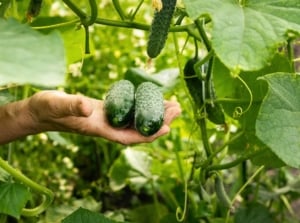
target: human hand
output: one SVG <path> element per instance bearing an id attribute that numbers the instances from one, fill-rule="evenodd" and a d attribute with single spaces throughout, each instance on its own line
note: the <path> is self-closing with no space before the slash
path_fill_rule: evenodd
<path id="1" fill-rule="evenodd" d="M 106 120 L 103 105 L 103 101 L 79 95 L 73 95 L 58 91 L 42 91 L 32 96 L 29 101 L 30 115 L 36 127 L 35 132 L 52 131 L 60 131 L 71 132 L 86 135 L 102 137 L 106 139 L 126 145 L 131 144 L 147 142 L 151 142 L 157 138 L 168 133 L 170 129 L 169 125 L 181 112 L 180 106 L 177 102 L 165 101 L 165 112 L 164 123 L 160 130 L 154 135 L 147 137 L 143 136 L 133 128 L 118 129 L 110 126 Z"/>

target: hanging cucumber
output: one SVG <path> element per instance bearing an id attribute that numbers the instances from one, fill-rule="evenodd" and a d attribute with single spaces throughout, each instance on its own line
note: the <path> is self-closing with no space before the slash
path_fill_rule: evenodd
<path id="1" fill-rule="evenodd" d="M 127 80 L 120 80 L 112 85 L 110 89 L 108 90 L 107 95 L 104 101 L 104 108 L 107 120 L 111 126 L 121 128 L 125 127 L 129 125 L 133 119 L 134 107 L 134 97 L 135 97 L 134 93 L 135 89 L 133 84 Z"/>
<path id="2" fill-rule="evenodd" d="M 198 58 L 192 58 L 187 61 L 185 65 L 184 70 L 185 81 L 190 94 L 195 104 L 196 108 L 202 110 L 205 106 L 205 111 L 208 119 L 212 122 L 216 124 L 225 124 L 225 118 L 223 109 L 221 104 L 213 101 L 216 99 L 215 87 L 214 89 L 213 81 L 211 78 L 200 80 L 194 69 L 194 65 L 200 61 Z M 209 99 L 212 101 L 205 100 Z M 204 86 L 202 85 L 204 81 Z M 205 88 L 203 91 L 203 86 Z"/>
<path id="3" fill-rule="evenodd" d="M 154 16 L 150 29 L 150 34 L 147 46 L 147 53 L 150 58 L 154 58 L 158 56 L 163 48 L 167 39 L 168 35 L 169 29 L 175 8 L 176 4 L 176 0 L 162 0 L 162 6 L 161 10 L 156 10 Z"/>
<path id="4" fill-rule="evenodd" d="M 191 58 L 193 59 L 189 59 L 186 63 L 183 70 L 184 74 L 184 79 L 187 87 L 192 98 L 197 109 L 202 109 L 204 105 L 203 91 L 202 82 L 196 74 L 195 70 L 194 69 L 194 65 L 200 60 L 197 58 Z"/>
<path id="5" fill-rule="evenodd" d="M 224 111 L 222 106 L 219 102 L 215 102 L 216 96 L 216 95 L 214 86 L 212 78 L 206 83 L 206 90 L 208 97 L 208 99 L 211 99 L 211 101 L 206 103 L 206 105 L 205 106 L 208 119 L 212 122 L 219 125 L 225 124 L 225 118 Z"/>
<path id="6" fill-rule="evenodd" d="M 42 5 L 43 0 L 30 0 L 27 10 L 27 14 L 26 14 L 28 21 L 31 21 L 33 17 L 35 17 L 39 15 Z"/>
<path id="7" fill-rule="evenodd" d="M 135 115 L 134 119 L 135 127 L 141 134 L 145 136 L 149 136 L 155 134 L 161 127 L 163 123 L 164 117 L 164 100 L 163 95 L 160 90 L 158 86 L 151 82 L 144 82 L 139 85 L 136 91 L 135 96 Z"/>
<path id="8" fill-rule="evenodd" d="M 224 185 L 222 179 L 219 175 L 220 174 L 216 174 L 215 183 L 215 189 L 216 195 L 219 201 L 220 201 L 220 205 L 226 208 L 231 208 L 231 202 L 228 196 L 226 191 L 225 190 Z"/>

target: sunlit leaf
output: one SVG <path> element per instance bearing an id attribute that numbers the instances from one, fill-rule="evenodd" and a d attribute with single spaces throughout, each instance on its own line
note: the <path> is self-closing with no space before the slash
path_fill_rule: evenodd
<path id="1" fill-rule="evenodd" d="M 300 150 L 299 152 L 300 144 L 300 137 L 299 139 L 300 131 L 300 102 L 299 98 L 300 94 L 300 76 L 286 73 L 274 73 L 261 78 L 267 82 L 269 87 L 268 92 L 261 106 L 256 123 L 256 135 L 281 159 L 288 165 L 293 167 L 300 168 Z"/>
<path id="2" fill-rule="evenodd" d="M 296 0 L 283 1 L 273 0 L 260 1 L 260 0 L 245 1 L 246 5 L 239 4 L 244 1 L 228 0 L 212 0 L 208 1 L 190 0 L 184 0 L 187 12 L 191 18 L 195 19 L 202 15 L 207 15 L 211 17 L 213 26 L 212 31 L 212 46 L 220 59 L 227 67 L 236 72 L 240 70 L 257 70 L 267 65 L 280 44 L 284 43 L 287 31 L 299 32 L 300 28 L 300 2 Z"/>
<path id="3" fill-rule="evenodd" d="M 0 67 L 0 85 L 3 85 L 11 83 L 24 84 L 30 83 L 31 84 L 46 86 L 56 86 L 64 83 L 65 67 L 66 69 L 65 60 L 64 47 L 63 42 L 60 36 L 57 32 L 53 32 L 47 35 L 44 35 L 34 30 L 28 26 L 20 23 L 12 19 L 6 20 L 0 19 Z"/>

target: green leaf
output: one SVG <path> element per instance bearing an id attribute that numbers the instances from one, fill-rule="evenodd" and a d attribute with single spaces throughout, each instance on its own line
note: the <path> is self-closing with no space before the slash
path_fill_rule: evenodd
<path id="1" fill-rule="evenodd" d="M 110 187 L 116 191 L 121 189 L 126 186 L 126 184 L 130 183 L 136 186 L 140 185 L 144 185 L 152 176 L 150 170 L 151 159 L 147 153 L 142 151 L 135 150 L 131 148 L 124 149 L 118 159 L 116 159 L 114 163 L 110 169 L 108 175 L 110 178 Z"/>
<path id="2" fill-rule="evenodd" d="M 269 211 L 264 205 L 257 203 L 253 203 L 247 206 L 248 207 L 238 209 L 234 217 L 234 222 L 237 223 L 256 223 L 260 222 L 267 223 L 274 223 L 275 221 L 273 220 L 271 215 Z"/>
<path id="3" fill-rule="evenodd" d="M 299 98 L 300 94 L 300 76 L 294 74 L 282 73 L 273 73 L 260 78 L 268 83 L 268 92 L 262 103 L 256 122 L 256 135 L 281 159 L 288 165 L 293 167 L 300 168 L 300 150 L 299 152 L 300 144 L 300 137 L 299 139 L 300 131 L 300 102 Z"/>
<path id="4" fill-rule="evenodd" d="M 0 67 L 0 85 L 4 85 L 9 83 L 26 84 L 28 83 L 37 85 L 48 86 L 56 86 L 64 83 L 65 67 L 66 69 L 65 60 L 64 47 L 63 42 L 60 36 L 57 32 L 53 32 L 47 35 L 44 35 L 23 24 L 18 23 L 17 21 L 12 19 L 6 20 L 0 19 Z"/>
<path id="5" fill-rule="evenodd" d="M 58 30 L 62 37 L 65 45 L 64 45 L 67 63 L 68 65 L 83 60 L 87 55 L 84 54 L 85 42 L 85 32 L 83 28 L 79 29 L 77 23 L 67 23 L 69 22 L 68 18 L 64 17 L 39 17 L 31 23 L 31 27 L 44 27 L 40 31 L 45 34 L 50 34 L 48 33 L 55 31 L 53 30 Z M 93 41 L 90 41 L 91 53 L 94 49 Z M 58 24 L 63 24 L 60 26 L 56 25 Z"/>
<path id="6" fill-rule="evenodd" d="M 120 223 L 122 222 L 117 222 L 108 218 L 107 218 L 103 215 L 99 213 L 93 212 L 89 210 L 82 208 L 80 208 L 78 209 L 70 215 L 64 219 L 63 219 L 62 223 Z M 123 223 L 125 223 L 124 221 Z"/>
<path id="7" fill-rule="evenodd" d="M 262 101 L 266 94 L 268 89 L 266 83 L 258 80 L 257 79 L 267 74 L 277 72 L 292 72 L 291 66 L 287 58 L 281 54 L 276 54 L 269 65 L 260 70 L 251 72 L 241 72 L 240 76 L 251 90 L 253 97 L 253 101 L 249 110 L 240 117 L 237 118 L 244 134 L 241 138 L 230 145 L 230 152 L 243 155 L 254 152 L 261 152 L 251 160 L 255 165 L 265 165 L 269 167 L 279 167 L 285 165 L 271 150 L 258 139 L 255 133 L 255 124 Z M 216 91 L 217 95 L 221 95 L 225 98 L 237 99 L 235 102 L 230 100 L 222 102 L 223 107 L 228 115 L 232 116 L 237 107 L 241 107 L 244 112 L 250 101 L 249 93 L 237 78 L 230 77 L 230 71 L 217 59 L 213 71 Z"/>
<path id="8" fill-rule="evenodd" d="M 300 2 L 297 0 L 282 1 L 274 0 L 268 0 L 264 1 L 256 0 L 247 1 L 246 6 L 241 6 L 237 0 L 212 0 L 208 1 L 190 0 L 184 0 L 187 12 L 192 19 L 195 19 L 202 15 L 207 15 L 211 17 L 213 26 L 212 29 L 212 45 L 215 52 L 223 63 L 231 70 L 235 72 L 242 70 L 248 71 L 260 69 L 268 64 L 272 58 L 279 45 L 284 42 L 288 31 L 300 32 Z"/>
<path id="9" fill-rule="evenodd" d="M 27 187 L 21 184 L 17 183 L 3 182 L 4 183 L 0 183 L 0 213 L 2 213 L 13 216 L 14 217 L 19 218 L 22 210 L 25 206 L 26 202 L 30 199 L 31 195 L 31 194 L 27 188 Z"/>

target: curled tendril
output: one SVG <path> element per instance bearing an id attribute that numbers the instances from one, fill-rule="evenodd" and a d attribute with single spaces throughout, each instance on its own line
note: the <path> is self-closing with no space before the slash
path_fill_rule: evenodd
<path id="1" fill-rule="evenodd" d="M 185 218 L 187 210 L 188 196 L 188 183 L 186 179 L 185 183 L 185 187 L 184 191 L 185 195 L 184 200 L 184 207 L 183 212 L 181 208 L 182 207 L 177 207 L 176 212 L 176 220 L 179 222 L 183 222 Z"/>
<path id="2" fill-rule="evenodd" d="M 234 112 L 233 115 L 234 118 L 238 118 L 242 116 L 244 114 L 249 111 L 252 105 L 253 101 L 253 96 L 252 92 L 250 88 L 247 84 L 240 76 L 236 76 L 239 81 L 244 85 L 249 94 L 250 98 L 249 103 L 246 109 L 244 111 L 243 108 L 239 106 L 240 107 L 236 107 Z"/>
<path id="3" fill-rule="evenodd" d="M 233 116 L 234 118 L 238 118 L 242 116 L 243 112 L 243 108 L 239 106 L 237 107 L 236 107 L 233 113 Z"/>

